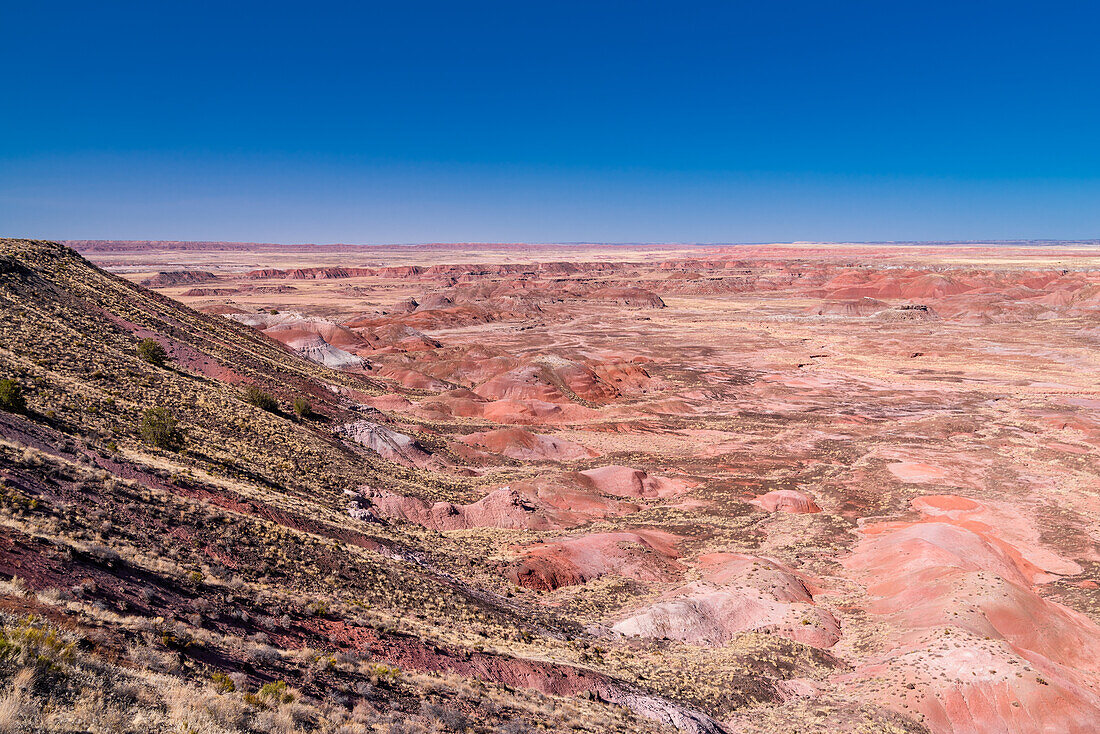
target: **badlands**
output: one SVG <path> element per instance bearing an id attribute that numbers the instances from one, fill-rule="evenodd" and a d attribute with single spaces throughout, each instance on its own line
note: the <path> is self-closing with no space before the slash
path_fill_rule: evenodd
<path id="1" fill-rule="evenodd" d="M 264 510 L 262 520 L 360 547 L 394 578 L 422 574 L 507 622 L 480 623 L 476 648 L 458 618 L 413 601 L 369 603 L 417 626 L 398 639 L 350 625 L 332 610 L 295 623 L 321 656 L 356 647 L 414 676 L 440 673 L 540 693 L 554 707 L 565 699 L 636 715 L 635 724 L 591 724 L 578 712 L 576 729 L 671 727 L 693 732 L 930 732 L 936 734 L 1027 734 L 1100 732 L 1100 254 L 1094 246 L 1067 244 L 938 245 L 598 246 L 457 245 L 378 247 L 80 241 L 68 243 L 92 263 L 129 281 L 159 309 L 174 308 L 226 344 L 248 339 L 235 363 L 125 309 L 111 310 L 112 327 L 163 342 L 175 370 L 223 390 L 240 390 L 261 379 L 249 359 L 287 360 L 261 382 L 284 405 L 307 390 L 315 417 L 287 423 L 269 462 L 323 478 L 296 503 L 330 501 L 325 510 Z M 233 512 L 255 511 L 279 482 L 259 467 Z M 357 457 L 363 470 L 314 468 L 336 450 Z M 278 648 L 299 647 L 285 620 L 264 634 Z M 324 560 L 316 591 L 351 569 Z M 145 462 L 179 473 L 187 463 L 157 452 Z M 300 675 L 290 682 L 315 697 L 327 695 Z M 0 557 L 5 577 L 32 575 L 12 568 L 6 550 Z M 428 629 L 453 635 L 419 647 Z M 194 481 L 225 485 L 204 468 Z M 218 564 L 243 568 L 224 548 Z M 190 491 L 217 504 L 216 489 Z"/>

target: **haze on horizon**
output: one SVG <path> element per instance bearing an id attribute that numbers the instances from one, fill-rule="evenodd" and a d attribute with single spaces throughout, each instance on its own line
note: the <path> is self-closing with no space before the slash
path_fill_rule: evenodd
<path id="1" fill-rule="evenodd" d="M 450 242 L 719 242 L 1082 239 L 1100 237 L 1100 65 L 1093 38 L 1100 12 L 1092 3 L 703 3 L 684 8 L 664 3 L 313 4 L 306 13 L 291 3 L 87 4 L 8 4 L 1 15 L 11 32 L 0 50 L 7 115 L 0 116 L 0 227 L 4 235 L 62 239 L 133 239 L 375 243 Z"/>

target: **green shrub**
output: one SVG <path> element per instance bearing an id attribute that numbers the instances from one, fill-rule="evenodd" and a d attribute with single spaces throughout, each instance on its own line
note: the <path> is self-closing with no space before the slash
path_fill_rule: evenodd
<path id="1" fill-rule="evenodd" d="M 215 672 L 212 676 L 212 681 L 217 692 L 222 693 L 228 693 L 236 691 L 236 686 L 232 679 L 224 673 L 220 672 Z"/>
<path id="2" fill-rule="evenodd" d="M 295 414 L 301 418 L 308 418 L 313 414 L 311 403 L 303 397 L 297 397 L 293 404 L 293 410 Z"/>
<path id="3" fill-rule="evenodd" d="M 5 378 L 0 380 L 0 408 L 8 412 L 19 413 L 25 412 L 26 407 L 25 399 L 23 393 L 22 386 L 14 380 Z"/>
<path id="4" fill-rule="evenodd" d="M 56 629 L 47 626 L 41 619 L 29 616 L 16 623 L 5 623 L 0 630 L 0 659 L 11 661 L 19 665 L 29 665 L 45 669 L 54 669 L 63 664 L 72 663 L 76 642 L 65 639 Z"/>
<path id="5" fill-rule="evenodd" d="M 178 426 L 178 420 L 165 408 L 157 407 L 148 409 L 144 412 L 140 428 L 140 432 L 143 440 L 152 445 L 164 449 L 172 449 L 177 447 L 182 443 L 183 435 Z"/>
<path id="6" fill-rule="evenodd" d="M 243 698 L 249 704 L 258 708 L 264 708 L 292 702 L 294 698 L 293 694 L 289 692 L 287 684 L 282 679 L 265 684 L 256 694 L 246 693 Z"/>
<path id="7" fill-rule="evenodd" d="M 158 342 L 151 338 L 147 338 L 138 343 L 137 350 L 137 354 L 142 360 L 159 367 L 163 367 L 167 359 L 167 354 L 163 346 Z"/>
<path id="8" fill-rule="evenodd" d="M 245 400 L 250 404 L 265 411 L 274 412 L 278 409 L 278 404 L 273 396 L 254 386 L 249 386 L 245 392 Z"/>
<path id="9" fill-rule="evenodd" d="M 383 663 L 376 663 L 370 666 L 369 673 L 372 684 L 377 685 L 393 685 L 400 679 L 401 673 L 399 668 L 387 665 Z"/>

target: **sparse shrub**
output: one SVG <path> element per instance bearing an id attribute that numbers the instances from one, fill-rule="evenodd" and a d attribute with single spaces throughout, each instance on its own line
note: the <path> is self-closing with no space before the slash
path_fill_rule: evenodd
<path id="1" fill-rule="evenodd" d="M 381 663 L 370 665 L 369 672 L 370 680 L 373 685 L 391 685 L 397 682 L 400 678 L 400 669 L 396 667 L 391 666 Z"/>
<path id="2" fill-rule="evenodd" d="M 299 397 L 294 400 L 293 407 L 294 413 L 301 418 L 308 418 L 313 414 L 311 403 L 303 397 Z"/>
<path id="3" fill-rule="evenodd" d="M 256 407 L 269 412 L 275 412 L 278 408 L 278 404 L 274 397 L 255 386 L 249 386 L 245 392 L 245 401 L 250 404 Z"/>
<path id="4" fill-rule="evenodd" d="M 158 342 L 151 338 L 147 338 L 138 343 L 137 350 L 137 354 L 142 360 L 159 367 L 163 367 L 167 359 L 167 354 L 163 346 Z"/>
<path id="5" fill-rule="evenodd" d="M 34 617 L 28 617 L 15 624 L 5 624 L 0 631 L 0 659 L 12 661 L 19 665 L 50 669 L 72 661 L 76 642 L 64 639 L 57 631 L 46 626 Z"/>
<path id="6" fill-rule="evenodd" d="M 227 693 L 234 692 L 237 688 L 235 683 L 227 674 L 220 672 L 215 672 L 212 676 L 212 681 L 218 693 Z"/>
<path id="7" fill-rule="evenodd" d="M 0 408 L 6 411 L 16 413 L 21 413 L 25 412 L 26 408 L 25 398 L 23 394 L 22 386 L 17 382 L 11 379 L 0 379 Z"/>
<path id="8" fill-rule="evenodd" d="M 295 699 L 293 694 L 289 692 L 285 681 L 279 680 L 268 683 L 261 687 L 256 694 L 246 693 L 244 698 L 249 704 L 259 708 L 265 708 L 291 702 Z"/>
<path id="9" fill-rule="evenodd" d="M 140 432 L 143 440 L 152 445 L 164 449 L 172 449 L 177 447 L 182 443 L 183 435 L 178 426 L 178 421 L 166 408 L 157 407 L 148 409 L 144 412 L 140 428 Z"/>

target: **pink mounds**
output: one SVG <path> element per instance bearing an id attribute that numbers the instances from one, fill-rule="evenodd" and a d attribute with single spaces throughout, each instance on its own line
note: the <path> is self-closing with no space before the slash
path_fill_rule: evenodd
<path id="1" fill-rule="evenodd" d="M 480 446 L 492 452 L 517 459 L 534 461 L 545 460 L 566 461 L 596 457 L 598 453 L 579 444 L 545 435 L 532 433 L 518 428 L 508 428 L 490 431 L 473 433 L 458 439 L 464 443 Z"/>
<path id="2" fill-rule="evenodd" d="M 815 503 L 813 499 L 804 493 L 796 490 L 775 490 L 759 496 L 749 502 L 768 512 L 782 512 L 796 514 L 808 514 L 821 512 L 821 508 Z"/>
<path id="3" fill-rule="evenodd" d="M 479 416 L 493 422 L 507 424 L 540 424 L 558 422 L 568 423 L 594 419 L 600 415 L 598 411 L 580 405 L 568 404 L 562 405 L 535 400 L 498 400 L 484 404 Z"/>
<path id="4" fill-rule="evenodd" d="M 855 693 L 862 688 L 866 691 L 861 697 L 878 702 L 907 715 L 920 714 L 923 724 L 936 734 L 1095 734 L 1100 715 L 1096 695 L 1086 686 L 1055 677 L 1052 673 L 1017 656 L 1002 642 L 955 632 L 943 632 L 928 640 L 928 646 L 899 650 L 882 662 L 862 667 L 853 674 L 836 678 L 836 682 Z"/>
<path id="5" fill-rule="evenodd" d="M 912 462 L 898 462 L 887 465 L 887 469 L 899 480 L 909 483 L 946 483 L 951 484 L 948 471 L 941 467 L 928 464 Z"/>
<path id="6" fill-rule="evenodd" d="M 603 533 L 560 539 L 526 547 L 524 557 L 513 566 L 508 575 L 511 580 L 521 586 L 548 591 L 565 586 L 581 584 L 604 575 L 617 575 L 642 581 L 667 582 L 679 577 L 684 567 L 675 560 L 679 555 L 674 546 L 680 537 L 665 532 L 657 531 Z"/>
<path id="7" fill-rule="evenodd" d="M 1016 510 L 949 495 L 920 497 L 912 503 L 923 515 L 917 523 L 886 523 L 862 529 L 865 536 L 845 565 L 866 583 L 874 599 L 868 610 L 898 624 L 893 650 L 841 680 L 858 685 L 865 681 L 889 681 L 883 702 L 900 711 L 906 707 L 924 714 L 926 724 L 935 732 L 973 732 L 981 734 L 1095 731 L 1094 723 L 1100 720 L 1100 628 L 1087 617 L 1035 594 L 1032 586 L 1058 577 L 1054 574 L 1080 572 L 1080 567 L 1039 546 L 1038 535 Z"/>
<path id="8" fill-rule="evenodd" d="M 597 370 L 581 364 L 573 362 L 559 365 L 554 368 L 554 373 L 572 393 L 582 400 L 597 404 L 605 404 L 621 396 L 618 388 L 601 377 Z"/>
<path id="9" fill-rule="evenodd" d="M 623 634 L 634 636 L 677 639 L 691 644 L 724 645 L 739 634 L 750 631 L 768 631 L 811 646 L 825 648 L 833 646 L 840 638 L 839 624 L 829 611 L 815 605 L 808 584 L 791 570 L 769 559 L 733 554 L 719 553 L 700 557 L 700 566 L 711 569 L 701 580 L 687 584 L 665 595 L 662 600 L 615 624 L 613 629 Z"/>
<path id="10" fill-rule="evenodd" d="M 1038 532 L 1027 518 L 1011 506 L 987 501 L 980 503 L 972 499 L 950 495 L 931 495 L 915 498 L 911 503 L 914 510 L 920 511 L 922 522 L 946 522 L 971 531 L 983 537 L 1005 553 L 1021 571 L 1031 584 L 1044 583 L 1055 580 L 1062 576 L 1080 574 L 1083 569 L 1075 562 L 1058 556 L 1043 545 Z"/>
<path id="11" fill-rule="evenodd" d="M 592 372 L 602 381 L 615 387 L 619 392 L 628 391 L 640 391 L 653 384 L 653 379 L 645 369 L 635 360 L 606 360 L 591 365 Z M 587 396 L 571 383 L 569 387 L 582 397 Z"/>
<path id="12" fill-rule="evenodd" d="M 384 365 L 377 372 L 378 376 L 393 380 L 406 387 L 417 389 L 437 391 L 445 389 L 446 385 L 439 381 L 414 370 L 392 365 Z"/>
<path id="13" fill-rule="evenodd" d="M 648 498 L 663 498 L 677 495 L 687 490 L 690 485 L 683 480 L 652 476 L 641 470 L 619 465 L 609 465 L 579 472 L 580 477 L 594 489 L 604 493 L 621 497 Z"/>
<path id="14" fill-rule="evenodd" d="M 567 402 L 565 395 L 545 378 L 543 369 L 530 364 L 496 376 L 476 388 L 474 392 L 484 398 L 497 399 L 530 399 L 553 403 Z"/>
<path id="15" fill-rule="evenodd" d="M 609 499 L 570 486 L 555 486 L 552 482 L 524 482 L 495 490 L 476 502 L 465 505 L 443 502 L 430 503 L 420 498 L 403 496 L 386 490 L 365 488 L 354 494 L 349 513 L 361 519 L 376 517 L 406 520 L 434 530 L 444 531 L 482 527 L 492 527 L 539 530 L 560 530 L 579 526 L 594 520 L 633 513 L 641 509 L 638 505 Z"/>

